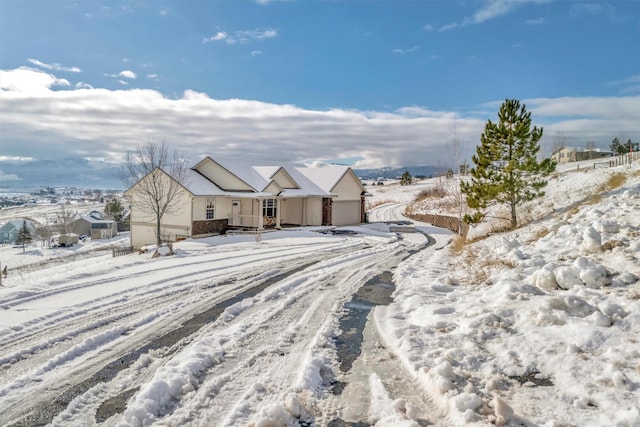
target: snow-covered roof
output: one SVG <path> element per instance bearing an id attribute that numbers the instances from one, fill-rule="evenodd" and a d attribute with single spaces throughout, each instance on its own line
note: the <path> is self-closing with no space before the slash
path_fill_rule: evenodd
<path id="1" fill-rule="evenodd" d="M 554 154 L 562 150 L 565 150 L 577 152 L 595 152 L 610 153 L 610 151 L 600 149 L 596 147 L 594 148 L 576 147 L 568 146 L 565 146 L 558 148 L 552 153 Z"/>
<path id="2" fill-rule="evenodd" d="M 233 159 L 221 157 L 216 157 L 211 159 L 213 160 L 255 190 L 259 192 L 265 189 L 271 181 L 269 178 L 265 178 L 254 166 L 259 166 L 254 162 L 243 159 Z"/>
<path id="3" fill-rule="evenodd" d="M 256 191 L 253 193 L 245 193 L 237 192 L 238 196 L 245 197 L 249 195 L 252 197 L 263 197 L 262 192 L 273 182 L 272 178 L 280 169 L 284 169 L 291 178 L 298 185 L 299 189 L 285 189 L 281 194 L 282 196 L 297 197 L 312 196 L 327 197 L 331 196 L 330 192 L 318 184 L 308 176 L 299 170 L 306 169 L 304 165 L 293 163 L 287 163 L 264 160 L 234 159 L 220 157 L 210 158 Z M 224 195 L 228 196 L 232 194 L 219 188 L 214 184 L 202 175 L 192 170 L 192 172 L 199 175 L 220 191 L 220 193 L 211 193 L 206 195 Z M 193 191 L 188 187 L 191 192 L 197 195 L 204 195 Z M 272 194 L 264 193 L 270 196 Z"/>
<path id="4" fill-rule="evenodd" d="M 18 219 L 20 220 L 15 220 L 7 221 L 4 225 L 0 225 L 0 229 L 2 229 L 9 230 L 14 229 L 18 230 L 22 228 L 24 222 L 26 221 L 27 227 L 33 229 L 34 225 L 32 221 L 27 219 Z"/>
<path id="5" fill-rule="evenodd" d="M 106 223 L 110 224 L 116 221 L 109 219 L 98 219 L 90 215 L 80 215 L 80 219 L 82 219 L 88 222 L 93 224 L 102 223 Z"/>
<path id="6" fill-rule="evenodd" d="M 313 167 L 315 168 L 307 167 L 301 167 L 296 169 L 320 187 L 322 189 L 327 192 L 331 192 L 335 186 L 350 168 L 346 166 L 332 165 L 331 166 Z"/>
<path id="7" fill-rule="evenodd" d="M 186 179 L 184 185 L 186 189 L 196 196 L 209 196 L 224 195 L 225 192 L 208 179 L 194 169 L 188 169 Z"/>
<path id="8" fill-rule="evenodd" d="M 271 179 L 280 168 L 280 166 L 273 165 L 271 166 L 256 166 L 252 167 L 264 178 L 267 179 Z"/>

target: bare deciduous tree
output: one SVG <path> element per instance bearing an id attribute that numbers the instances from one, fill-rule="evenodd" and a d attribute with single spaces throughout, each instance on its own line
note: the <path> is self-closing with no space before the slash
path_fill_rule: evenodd
<path id="1" fill-rule="evenodd" d="M 75 213 L 68 204 L 61 204 L 59 210 L 56 215 L 57 217 L 57 224 L 61 233 L 69 234 L 71 230 L 71 224 L 75 218 Z"/>
<path id="2" fill-rule="evenodd" d="M 187 182 L 189 170 L 184 158 L 174 151 L 171 159 L 169 159 L 167 145 L 165 141 L 160 144 L 155 143 L 151 138 L 145 143 L 138 146 L 136 150 L 128 152 L 126 164 L 121 173 L 121 178 L 127 187 L 132 188 L 132 212 L 135 210 L 141 214 L 148 215 L 154 218 L 155 224 L 156 243 L 159 247 L 162 242 L 161 223 L 164 216 L 178 213 L 182 204 L 182 192 Z"/>
<path id="3" fill-rule="evenodd" d="M 557 131 L 553 137 L 552 154 L 561 149 L 565 147 L 566 147 L 566 141 L 567 139 L 563 131 Z"/>

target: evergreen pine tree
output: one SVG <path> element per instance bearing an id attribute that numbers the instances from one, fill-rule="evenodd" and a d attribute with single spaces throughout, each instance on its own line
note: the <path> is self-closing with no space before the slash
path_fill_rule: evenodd
<path id="1" fill-rule="evenodd" d="M 624 148 L 617 137 L 613 139 L 611 145 L 610 143 L 610 148 L 611 152 L 615 155 L 624 154 Z"/>
<path id="2" fill-rule="evenodd" d="M 112 199 L 106 203 L 104 211 L 106 218 L 113 219 L 117 222 L 122 221 L 122 217 L 124 208 L 118 199 Z"/>
<path id="3" fill-rule="evenodd" d="M 412 183 L 413 179 L 411 174 L 407 171 L 405 171 L 401 177 L 400 184 L 400 185 L 404 186 L 409 185 Z"/>
<path id="4" fill-rule="evenodd" d="M 31 242 L 32 241 L 32 237 L 30 232 L 28 228 L 27 227 L 26 221 L 23 221 L 23 224 L 18 233 L 18 235 L 16 241 L 17 244 L 21 244 L 23 249 L 23 253 L 25 250 L 26 244 Z"/>
<path id="5" fill-rule="evenodd" d="M 542 188 L 548 183 L 543 179 L 555 170 L 555 164 L 551 159 L 537 160 L 537 156 L 540 149 L 539 141 L 543 133 L 543 128 L 531 127 L 531 113 L 526 110 L 525 105 L 514 99 L 506 99 L 498 113 L 499 123 L 494 123 L 488 119 L 480 143 L 472 160 L 475 165 L 470 171 L 471 181 L 461 181 L 461 191 L 466 194 L 468 207 L 477 210 L 473 215 L 465 215 L 464 220 L 471 224 L 478 224 L 486 215 L 485 209 L 494 203 L 505 204 L 511 209 L 511 229 L 517 228 L 517 218 L 516 207 L 525 201 L 529 201 L 544 195 Z"/>
<path id="6" fill-rule="evenodd" d="M 639 149 L 639 143 L 633 143 L 630 138 L 626 143 L 625 143 L 623 147 L 624 153 L 627 153 L 633 151 L 638 151 Z"/>

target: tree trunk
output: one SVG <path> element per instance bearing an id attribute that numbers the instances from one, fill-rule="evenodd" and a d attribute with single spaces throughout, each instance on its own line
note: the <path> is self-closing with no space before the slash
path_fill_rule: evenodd
<path id="1" fill-rule="evenodd" d="M 516 204 L 515 200 L 511 200 L 510 204 L 511 212 L 511 228 L 516 230 L 517 226 L 516 205 Z"/>
<path id="2" fill-rule="evenodd" d="M 162 242 L 161 239 L 161 220 L 160 216 L 157 216 L 156 221 L 156 231 L 157 243 L 156 241 L 157 247 L 160 247 Z"/>

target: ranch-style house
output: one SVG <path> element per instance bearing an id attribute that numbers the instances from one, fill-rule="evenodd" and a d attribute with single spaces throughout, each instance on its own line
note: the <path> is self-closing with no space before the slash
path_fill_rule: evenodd
<path id="1" fill-rule="evenodd" d="M 162 241 L 174 241 L 190 237 L 200 237 L 213 235 L 237 228 L 259 230 L 267 228 L 279 228 L 286 225 L 307 226 L 336 226 L 360 223 L 365 221 L 364 200 L 368 193 L 351 168 L 344 166 L 309 167 L 299 164 L 217 158 L 207 156 L 190 169 L 179 194 L 181 210 L 162 217 L 161 228 Z M 152 215 L 142 212 L 136 193 L 140 182 L 149 175 L 124 192 L 131 200 L 131 242 L 134 249 L 156 242 L 156 223 Z M 174 179 L 163 170 L 164 180 Z"/>

